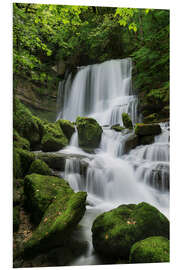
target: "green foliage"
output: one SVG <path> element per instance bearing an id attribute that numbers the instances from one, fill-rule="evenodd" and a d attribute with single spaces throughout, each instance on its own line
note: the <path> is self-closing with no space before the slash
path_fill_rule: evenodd
<path id="1" fill-rule="evenodd" d="M 126 8 L 116 8 L 57 5 L 31 4 L 13 3 L 13 44 L 14 66 L 14 76 L 23 76 L 35 82 L 47 85 L 53 85 L 55 78 L 52 74 L 52 67 L 60 61 L 64 62 L 67 68 L 71 69 L 75 66 L 85 65 L 105 61 L 111 59 L 123 58 L 131 56 L 135 65 L 134 71 L 134 84 L 136 89 L 140 92 L 144 91 L 148 94 L 151 89 L 158 89 L 164 87 L 169 81 L 169 10 Z M 49 91 L 53 88 L 49 86 Z M 168 101 L 168 96 L 165 97 Z"/>

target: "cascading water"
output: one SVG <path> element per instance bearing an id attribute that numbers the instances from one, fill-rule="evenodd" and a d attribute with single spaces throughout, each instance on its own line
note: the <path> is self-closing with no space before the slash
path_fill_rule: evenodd
<path id="1" fill-rule="evenodd" d="M 78 116 L 87 116 L 89 115 L 93 117 L 102 125 L 112 125 L 118 123 L 122 124 L 121 116 L 122 112 L 126 112 L 130 114 L 132 121 L 136 123 L 137 117 L 137 100 L 136 96 L 132 95 L 132 88 L 131 77 L 132 63 L 130 58 L 126 59 L 108 61 L 101 64 L 91 65 L 80 69 L 72 82 L 71 81 L 71 73 L 67 78 L 66 82 L 62 82 L 59 87 L 59 96 L 58 103 L 61 111 L 59 113 L 57 119 L 61 118 L 75 121 Z"/>
<path id="2" fill-rule="evenodd" d="M 100 146 L 93 155 L 85 152 L 79 148 L 77 130 L 74 134 L 68 147 L 64 148 L 61 152 L 75 154 L 79 154 L 85 157 L 80 159 L 76 157 L 66 160 L 64 177 L 75 191 L 87 191 L 88 194 L 86 212 L 81 222 L 81 229 L 75 237 L 89 242 L 89 247 L 85 254 L 70 264 L 75 265 L 99 264 L 103 263 L 93 251 L 91 239 L 91 226 L 96 216 L 103 212 L 107 211 L 120 205 L 120 204 L 137 203 L 144 201 L 149 203 L 155 206 L 167 216 L 169 207 L 169 127 L 161 123 L 162 133 L 155 138 L 155 143 L 143 146 L 139 146 L 132 150 L 128 154 L 124 154 L 124 144 L 126 140 L 132 133 L 118 132 L 111 130 L 109 126 L 118 123 L 122 125 L 121 113 L 125 112 L 129 113 L 134 124 L 137 120 L 137 97 L 132 94 L 131 79 L 131 72 L 132 66 L 131 59 L 126 59 L 122 60 L 114 60 L 108 61 L 102 64 L 90 66 L 80 69 L 72 82 L 70 74 L 66 81 L 60 85 L 60 90 L 59 95 L 63 101 L 61 104 L 61 112 L 59 112 L 58 117 L 74 121 L 78 115 L 83 116 L 92 116 L 102 125 L 104 125 Z"/>

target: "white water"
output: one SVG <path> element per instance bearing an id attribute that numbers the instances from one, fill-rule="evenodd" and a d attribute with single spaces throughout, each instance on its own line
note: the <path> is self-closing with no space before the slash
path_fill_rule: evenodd
<path id="1" fill-rule="evenodd" d="M 78 137 L 76 131 L 71 139 L 70 145 L 61 151 L 67 153 L 84 155 L 85 159 L 72 158 L 67 160 L 64 177 L 75 191 L 87 191 L 88 195 L 87 201 L 88 203 L 86 213 L 81 222 L 82 227 L 76 238 L 88 241 L 89 247 L 85 254 L 70 264 L 75 265 L 99 264 L 103 263 L 93 251 L 91 239 L 91 228 L 93 221 L 97 215 L 123 204 L 134 203 L 147 202 L 155 206 L 168 217 L 169 215 L 169 195 L 168 191 L 169 173 L 169 133 L 167 124 L 161 124 L 163 133 L 155 137 L 155 143 L 149 145 L 136 147 L 127 154 L 124 154 L 124 142 L 132 133 L 123 133 L 112 130 L 108 127 L 104 127 L 100 145 L 98 149 L 95 150 L 95 154 L 88 154 L 78 147 Z M 61 97 L 64 96 L 63 108 L 58 117 L 75 121 L 77 116 L 90 115 L 96 118 L 101 125 L 111 125 L 119 122 L 122 126 L 121 112 L 128 112 L 133 120 L 133 122 L 137 122 L 137 98 L 132 94 L 131 83 L 131 59 L 126 59 L 122 60 L 114 60 L 98 65 L 89 66 L 79 71 L 71 85 L 69 76 L 63 91 L 61 87 Z M 87 170 L 82 173 L 81 168 L 82 164 L 86 164 Z"/>
<path id="2" fill-rule="evenodd" d="M 59 90 L 58 106 L 61 110 L 58 115 L 57 119 L 61 118 L 75 121 L 78 115 L 85 116 L 90 115 L 95 118 L 102 125 L 110 124 L 111 125 L 118 123 L 122 124 L 121 116 L 122 112 L 128 112 L 130 115 L 133 122 L 136 122 L 137 118 L 137 98 L 132 93 L 131 75 L 132 65 L 130 57 L 129 59 L 107 61 L 101 64 L 91 65 L 81 69 L 80 70 L 75 77 L 71 84 L 71 74 L 67 79 L 66 83 L 60 83 Z"/>

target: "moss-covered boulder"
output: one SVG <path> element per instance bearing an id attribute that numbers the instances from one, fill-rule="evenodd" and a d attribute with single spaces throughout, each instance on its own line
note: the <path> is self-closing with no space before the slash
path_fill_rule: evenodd
<path id="1" fill-rule="evenodd" d="M 16 148 L 13 148 L 13 174 L 14 178 L 19 178 L 23 177 L 23 173 L 22 169 L 20 156 Z"/>
<path id="2" fill-rule="evenodd" d="M 69 140 L 70 140 L 72 136 L 75 131 L 75 128 L 74 124 L 70 121 L 68 120 L 60 119 L 56 122 L 58 122 L 63 132 L 67 138 Z"/>
<path id="3" fill-rule="evenodd" d="M 124 152 L 127 153 L 132 149 L 139 145 L 139 139 L 137 135 L 133 134 L 131 134 L 126 140 L 124 143 Z"/>
<path id="4" fill-rule="evenodd" d="M 20 160 L 21 176 L 20 174 L 18 178 L 22 178 L 21 177 L 26 175 L 27 174 L 32 163 L 35 159 L 35 157 L 34 153 L 31 152 L 20 148 L 15 148 L 14 151 L 16 153 L 18 153 L 18 156 L 17 154 L 15 154 L 16 156 L 16 160 L 17 158 L 19 156 Z M 16 171 L 18 167 L 18 172 L 19 170 L 19 164 L 17 164 L 17 161 L 15 161 L 14 166 L 14 170 Z"/>
<path id="5" fill-rule="evenodd" d="M 86 117 L 79 117 L 76 119 L 76 123 L 78 132 L 78 138 L 79 146 L 83 148 L 88 149 L 88 148 L 93 149 L 98 147 L 100 142 L 102 133 L 103 131 L 101 127 L 95 119 Z"/>
<path id="6" fill-rule="evenodd" d="M 29 151 L 30 149 L 30 144 L 28 140 L 20 136 L 18 132 L 14 129 L 13 132 L 13 146 L 17 148 L 21 148 Z"/>
<path id="7" fill-rule="evenodd" d="M 20 99 L 15 98 L 14 100 L 13 115 L 13 124 L 14 128 L 18 131 L 19 135 L 27 139 L 30 143 L 32 148 L 36 145 L 40 143 L 41 138 L 40 134 L 39 123 L 37 120 L 37 118 L 33 117 L 33 116 L 29 109 L 24 106 L 19 100 Z"/>
<path id="8" fill-rule="evenodd" d="M 131 246 L 136 242 L 144 239 L 151 236 L 160 236 L 169 237 L 169 221 L 159 210 L 145 202 L 137 204 L 121 205 L 117 208 L 110 211 L 104 213 L 97 217 L 94 222 L 92 228 L 92 233 L 93 245 L 96 251 L 101 255 L 116 260 L 119 258 L 124 259 L 128 259 L 129 257 Z"/>
<path id="9" fill-rule="evenodd" d="M 52 175 L 51 169 L 49 167 L 45 162 L 39 159 L 35 159 L 37 160 L 33 161 L 30 167 L 28 174 L 37 173 L 37 174 L 46 175 Z"/>
<path id="10" fill-rule="evenodd" d="M 118 132 L 122 132 L 125 128 L 126 127 L 123 127 L 118 124 L 111 126 L 111 130 L 112 129 Z"/>
<path id="11" fill-rule="evenodd" d="M 122 118 L 123 124 L 125 128 L 132 129 L 133 127 L 133 125 L 129 115 L 126 113 L 122 113 Z"/>
<path id="12" fill-rule="evenodd" d="M 130 255 L 129 260 L 130 263 L 152 263 L 165 262 L 169 262 L 169 241 L 167 238 L 160 236 L 153 236 L 137 242 L 131 247 Z"/>
<path id="13" fill-rule="evenodd" d="M 161 128 L 159 124 L 147 124 L 139 123 L 135 125 L 135 134 L 138 135 L 142 136 L 149 135 L 159 135 L 161 132 Z"/>
<path id="14" fill-rule="evenodd" d="M 20 210 L 19 206 L 15 206 L 14 208 L 13 206 L 13 232 L 17 232 L 19 227 L 20 221 Z"/>
<path id="15" fill-rule="evenodd" d="M 47 176 L 38 174 L 33 173 L 35 174 L 28 175 L 25 177 L 24 182 L 24 192 L 26 197 L 25 200 L 26 207 L 29 212 L 30 212 L 32 221 L 35 224 L 39 224 L 44 213 L 48 207 L 56 197 L 59 191 L 63 190 L 63 192 L 72 195 L 73 192 L 71 188 L 70 190 L 69 184 L 63 179 L 58 177 L 51 176 Z"/>
<path id="16" fill-rule="evenodd" d="M 83 216 L 85 211 L 86 193 L 82 192 L 74 193 L 69 187 L 69 191 L 65 186 L 65 189 L 62 187 L 56 197 L 53 201 L 49 206 L 45 212 L 41 222 L 37 228 L 33 233 L 31 238 L 24 244 L 22 255 L 24 258 L 33 257 L 33 256 L 51 249 L 55 247 L 62 246 L 62 247 L 66 246 L 71 245 L 70 237 L 75 228 Z"/>
<path id="17" fill-rule="evenodd" d="M 50 152 L 57 151 L 68 145 L 68 140 L 65 136 L 59 124 L 57 122 L 55 123 L 44 124 L 44 134 L 41 141 L 41 149 L 45 152 Z"/>

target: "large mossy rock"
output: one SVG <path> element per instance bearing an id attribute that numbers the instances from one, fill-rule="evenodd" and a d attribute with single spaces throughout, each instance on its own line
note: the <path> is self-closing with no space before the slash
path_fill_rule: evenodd
<path id="1" fill-rule="evenodd" d="M 125 128 L 132 129 L 133 127 L 133 125 L 129 115 L 126 113 L 122 113 L 122 118 L 123 124 Z"/>
<path id="2" fill-rule="evenodd" d="M 17 178 L 21 178 L 23 175 L 23 177 L 27 174 L 32 163 L 35 159 L 35 157 L 34 153 L 31 152 L 20 148 L 15 148 L 14 150 L 16 158 L 14 161 L 14 168 L 16 168 L 15 171 L 18 169 L 19 172 L 21 169 L 21 174 L 16 177 Z M 20 166 L 19 163 L 18 165 L 16 160 L 19 155 L 20 161 Z M 18 154 L 18 155 L 16 154 L 17 152 Z"/>
<path id="3" fill-rule="evenodd" d="M 28 150 L 29 152 L 30 148 L 30 144 L 28 140 L 20 136 L 16 130 L 14 128 L 13 133 L 13 146 L 17 148 L 21 148 L 25 150 Z"/>
<path id="4" fill-rule="evenodd" d="M 142 136 L 151 135 L 159 135 L 161 132 L 161 128 L 159 124 L 145 124 L 139 123 L 135 125 L 135 134 L 138 135 Z"/>
<path id="5" fill-rule="evenodd" d="M 63 179 L 58 177 L 51 176 L 47 176 L 33 173 L 35 174 L 28 175 L 24 178 L 24 183 L 25 203 L 27 209 L 30 213 L 31 215 L 31 219 L 34 224 L 39 224 L 44 213 L 48 207 L 56 197 L 56 196 L 62 189 L 64 193 L 66 193 L 72 195 L 73 193 L 72 189 L 70 188 L 68 183 Z"/>
<path id="6" fill-rule="evenodd" d="M 121 205 L 117 208 L 110 211 L 104 213 L 97 217 L 94 222 L 92 228 L 92 233 L 93 245 L 96 251 L 101 255 L 115 260 L 119 258 L 124 259 L 128 259 L 131 247 L 135 242 L 139 241 L 151 236 L 160 236 L 169 237 L 169 221 L 159 210 L 152 206 L 147 203 L 141 202 L 143 203 L 137 204 Z"/>
<path id="7" fill-rule="evenodd" d="M 71 122 L 68 120 L 60 119 L 56 122 L 58 122 L 63 132 L 68 139 L 69 140 L 70 140 L 72 136 L 75 131 L 75 127 L 72 122 Z"/>
<path id="8" fill-rule="evenodd" d="M 86 149 L 93 149 L 98 147 L 100 142 L 102 133 L 103 131 L 101 127 L 95 119 L 86 117 L 79 117 L 76 119 L 76 123 L 78 132 L 78 138 L 79 146 Z"/>
<path id="9" fill-rule="evenodd" d="M 13 174 L 14 178 L 21 178 L 25 176 L 28 172 L 32 162 L 35 160 L 35 155 L 31 152 L 27 150 L 25 150 L 21 148 L 13 148 Z"/>
<path id="10" fill-rule="evenodd" d="M 33 233 L 31 238 L 24 244 L 22 255 L 25 258 L 36 256 L 38 253 L 45 252 L 53 248 L 58 247 L 66 247 L 71 245 L 70 236 L 83 216 L 85 212 L 86 197 L 87 193 L 83 192 L 74 193 L 71 188 L 63 184 L 61 187 L 57 188 L 58 192 L 52 201 L 46 209 L 39 225 Z"/>
<path id="11" fill-rule="evenodd" d="M 167 238 L 160 236 L 153 236 L 137 242 L 131 247 L 130 255 L 129 260 L 130 263 L 152 263 L 165 262 L 169 262 L 169 241 Z"/>
<path id="12" fill-rule="evenodd" d="M 33 148 L 38 144 L 40 143 L 41 138 L 40 119 L 39 121 L 37 120 L 38 118 L 33 116 L 29 109 L 24 106 L 16 97 L 14 100 L 13 120 L 13 125 L 19 134 L 21 136 L 27 139 L 30 143 L 32 148 Z"/>
<path id="13" fill-rule="evenodd" d="M 44 124 L 44 134 L 41 141 L 41 149 L 45 152 L 49 152 L 58 151 L 64 147 L 68 145 L 68 140 L 65 136 L 59 124 L 57 122 L 55 123 Z"/>
<path id="14" fill-rule="evenodd" d="M 39 159 L 35 159 L 37 160 L 33 161 L 30 167 L 28 174 L 37 173 L 37 174 L 46 175 L 52 175 L 51 169 L 49 167 L 45 162 Z"/>

